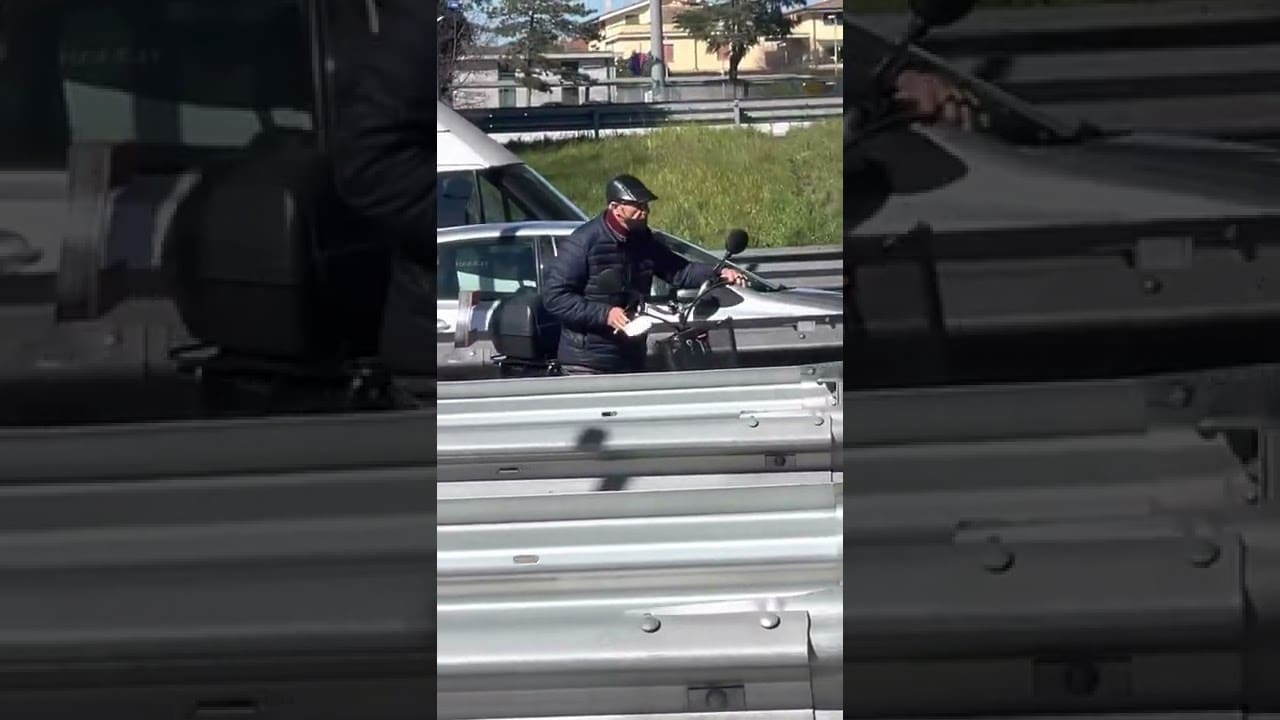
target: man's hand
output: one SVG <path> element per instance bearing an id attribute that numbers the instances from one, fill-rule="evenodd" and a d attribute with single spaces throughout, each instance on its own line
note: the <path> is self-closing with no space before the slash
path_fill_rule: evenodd
<path id="1" fill-rule="evenodd" d="M 626 325 L 631 321 L 624 309 L 619 307 L 612 307 L 609 311 L 607 318 L 608 325 L 617 332 L 621 332 Z"/>
<path id="2" fill-rule="evenodd" d="M 747 283 L 747 279 L 746 275 L 735 269 L 731 268 L 723 268 L 719 274 L 721 278 L 730 283 L 744 287 Z"/>
<path id="3" fill-rule="evenodd" d="M 905 70 L 897 76 L 895 100 L 910 104 L 914 111 L 926 117 L 929 122 L 943 121 L 960 127 L 966 130 L 972 130 L 980 119 L 980 105 L 977 98 L 937 75 L 910 70 Z"/>

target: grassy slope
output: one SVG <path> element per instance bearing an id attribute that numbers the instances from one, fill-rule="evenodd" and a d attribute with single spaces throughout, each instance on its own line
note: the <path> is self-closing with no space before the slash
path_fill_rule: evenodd
<path id="1" fill-rule="evenodd" d="M 603 209 L 603 186 L 610 177 L 624 172 L 636 175 L 661 198 L 653 204 L 652 224 L 714 250 L 719 249 L 729 228 L 742 227 L 752 235 L 752 248 L 831 244 L 840 241 L 842 217 L 842 139 L 839 122 L 833 121 L 791 131 L 787 136 L 775 138 L 753 129 L 666 128 L 648 134 L 509 147 L 589 213 Z"/>

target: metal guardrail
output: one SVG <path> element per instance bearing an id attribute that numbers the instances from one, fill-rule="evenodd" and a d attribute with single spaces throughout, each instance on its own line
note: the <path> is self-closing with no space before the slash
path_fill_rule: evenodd
<path id="1" fill-rule="evenodd" d="M 437 716 L 454 719 L 526 717 L 531 700 L 564 716 L 723 711 L 840 709 L 843 638 L 840 485 L 829 477 L 782 481 L 761 477 L 728 487 L 697 477 L 678 476 L 671 487 L 617 493 L 578 489 L 541 493 L 439 498 L 437 526 Z"/>
<path id="2" fill-rule="evenodd" d="M 1275 543 L 1275 520 L 1256 516 L 1256 471 L 1225 436 L 1204 432 L 1206 413 L 1237 430 L 1266 426 L 1237 403 L 1273 375 L 1217 373 L 1179 375 L 1197 401 L 1164 403 L 1171 377 L 1046 384 L 862 392 L 846 408 L 840 366 L 577 378 L 532 382 L 486 381 L 443 386 L 439 395 L 438 713 L 447 718 L 518 718 L 539 714 L 578 718 L 651 713 L 679 719 L 718 709 L 742 718 L 757 710 L 791 710 L 785 717 L 817 717 L 804 704 L 872 717 L 924 716 L 961 710 L 972 717 L 1084 707 L 1073 673 L 1096 674 L 1101 688 L 1125 682 L 1124 707 L 1178 708 L 1184 689 L 1219 703 L 1238 702 L 1246 684 L 1193 674 L 1190 686 L 1156 674 L 1130 683 L 1128 665 L 1153 659 L 1191 668 L 1212 660 L 1237 673 L 1242 639 L 1252 631 L 1243 592 L 1263 591 L 1271 560 L 1248 560 L 1241 545 Z M 802 433 L 757 437 L 751 433 L 796 418 L 824 419 L 840 448 L 824 465 L 816 435 L 801 438 L 802 463 L 777 468 L 767 461 Z M 1028 667 L 1033 657 L 1037 683 L 1009 689 L 1009 668 Z M 1094 659 L 1102 644 L 1123 650 L 1122 660 Z M 1190 520 L 1199 515 L 1229 519 L 1230 527 Z M 838 573 L 857 590 L 840 600 Z M 595 443 L 581 448 L 573 439 L 595 429 Z M 695 454 L 685 434 L 706 444 L 707 454 Z"/>
<path id="3" fill-rule="evenodd" d="M 838 290 L 843 288 L 843 247 L 836 245 L 757 249 L 746 252 L 735 258 L 735 263 L 764 277 L 790 287 Z"/>
<path id="4" fill-rule="evenodd" d="M 438 469 L 441 483 L 526 480 L 610 476 L 609 483 L 626 483 L 620 478 L 680 473 L 831 472 L 841 444 L 839 394 L 830 387 L 842 380 L 841 364 L 783 368 L 751 368 L 688 373 L 645 373 L 632 375 L 453 382 L 439 388 L 436 439 Z"/>
<path id="5" fill-rule="evenodd" d="M 792 98 L 617 104 L 543 108 L 500 108 L 480 110 L 460 110 L 460 114 L 487 133 L 582 132 L 598 136 L 601 131 L 659 127 L 665 125 L 699 124 L 738 125 L 789 122 L 808 122 L 825 118 L 839 117 L 843 111 L 843 99 L 838 97 Z"/>
<path id="6" fill-rule="evenodd" d="M 840 367 L 834 366 L 454 383 L 440 387 L 438 399 L 437 582 L 437 713 L 442 719 L 515 718 L 537 715 L 703 717 L 694 713 L 788 711 L 803 717 L 837 717 L 843 700 L 842 517 Z"/>

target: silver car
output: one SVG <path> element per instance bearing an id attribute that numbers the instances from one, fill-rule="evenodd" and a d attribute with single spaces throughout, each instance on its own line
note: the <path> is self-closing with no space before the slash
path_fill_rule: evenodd
<path id="1" fill-rule="evenodd" d="M 492 361 L 495 351 L 487 330 L 497 302 L 523 288 L 540 289 L 547 265 L 556 256 L 559 243 L 583 223 L 578 221 L 532 221 L 442 228 L 437 231 L 437 366 L 440 379 L 467 379 L 497 374 Z M 740 352 L 754 364 L 805 362 L 820 355 L 838 357 L 843 339 L 843 293 L 822 290 L 787 288 L 739 267 L 749 278 L 746 287 L 729 287 L 716 291 L 717 299 L 699 306 L 695 319 L 716 320 L 733 317 Z M 721 257 L 672 235 L 655 230 L 655 237 L 685 259 L 710 264 L 718 263 Z M 659 278 L 655 278 L 650 298 L 669 297 L 671 288 Z M 674 326 L 659 324 L 650 331 L 651 340 L 667 334 Z M 670 314 L 656 304 L 650 304 L 650 311 L 674 321 Z M 459 300 L 460 296 L 473 298 L 464 308 Z"/>

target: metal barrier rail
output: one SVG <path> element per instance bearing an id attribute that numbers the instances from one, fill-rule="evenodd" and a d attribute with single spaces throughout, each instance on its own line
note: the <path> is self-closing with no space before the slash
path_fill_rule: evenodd
<path id="1" fill-rule="evenodd" d="M 841 486 L 836 475 L 805 476 L 671 477 L 672 485 L 617 493 L 578 487 L 528 489 L 524 483 L 442 483 L 438 500 L 437 609 L 437 712 L 441 718 L 461 719 L 634 714 L 787 711 L 813 718 L 816 709 L 838 714 L 842 703 L 841 676 L 843 662 Z"/>
<path id="2" fill-rule="evenodd" d="M 843 698 L 842 537 L 842 476 L 839 470 L 841 365 L 823 366 L 454 383 L 439 388 L 437 423 L 439 478 L 437 493 L 437 714 L 452 719 L 619 715 L 674 717 L 783 712 L 809 718 L 838 716 Z"/>
<path id="3" fill-rule="evenodd" d="M 764 277 L 790 287 L 838 290 L 843 289 L 843 247 L 836 245 L 752 249 L 735 258 L 735 263 Z"/>
<path id="4" fill-rule="evenodd" d="M 1009 525 L 970 537 L 936 542 L 881 544 L 848 552 L 847 577 L 859 589 L 846 595 L 846 633 L 855 640 L 846 650 L 846 711 L 858 717 L 1162 717 L 1177 718 L 1274 717 L 1280 698 L 1273 683 L 1258 680 L 1276 673 L 1273 624 L 1280 600 L 1275 591 L 1277 527 L 1275 509 L 1242 509 L 1201 524 L 1170 515 L 1158 519 Z"/>
<path id="5" fill-rule="evenodd" d="M 437 712 L 441 718 L 464 719 L 619 714 L 789 711 L 807 717 L 841 711 L 843 654 L 842 581 L 842 476 L 839 471 L 841 365 L 680 373 L 461 382 L 441 387 L 438 398 Z"/>
<path id="6" fill-rule="evenodd" d="M 787 368 L 522 380 L 518 387 L 505 380 L 453 383 L 438 396 L 437 459 L 441 482 L 523 481 L 595 478 L 595 485 L 623 489 L 637 476 L 834 472 L 841 448 L 841 365 Z"/>
<path id="7" fill-rule="evenodd" d="M 703 124 L 741 125 L 783 122 L 804 122 L 842 116 L 844 99 L 837 97 L 817 98 L 793 98 L 618 104 L 544 108 L 495 108 L 480 110 L 459 110 L 460 114 L 487 133 L 556 132 L 589 132 L 598 135 L 600 131 L 656 127 L 664 125 Z"/>

